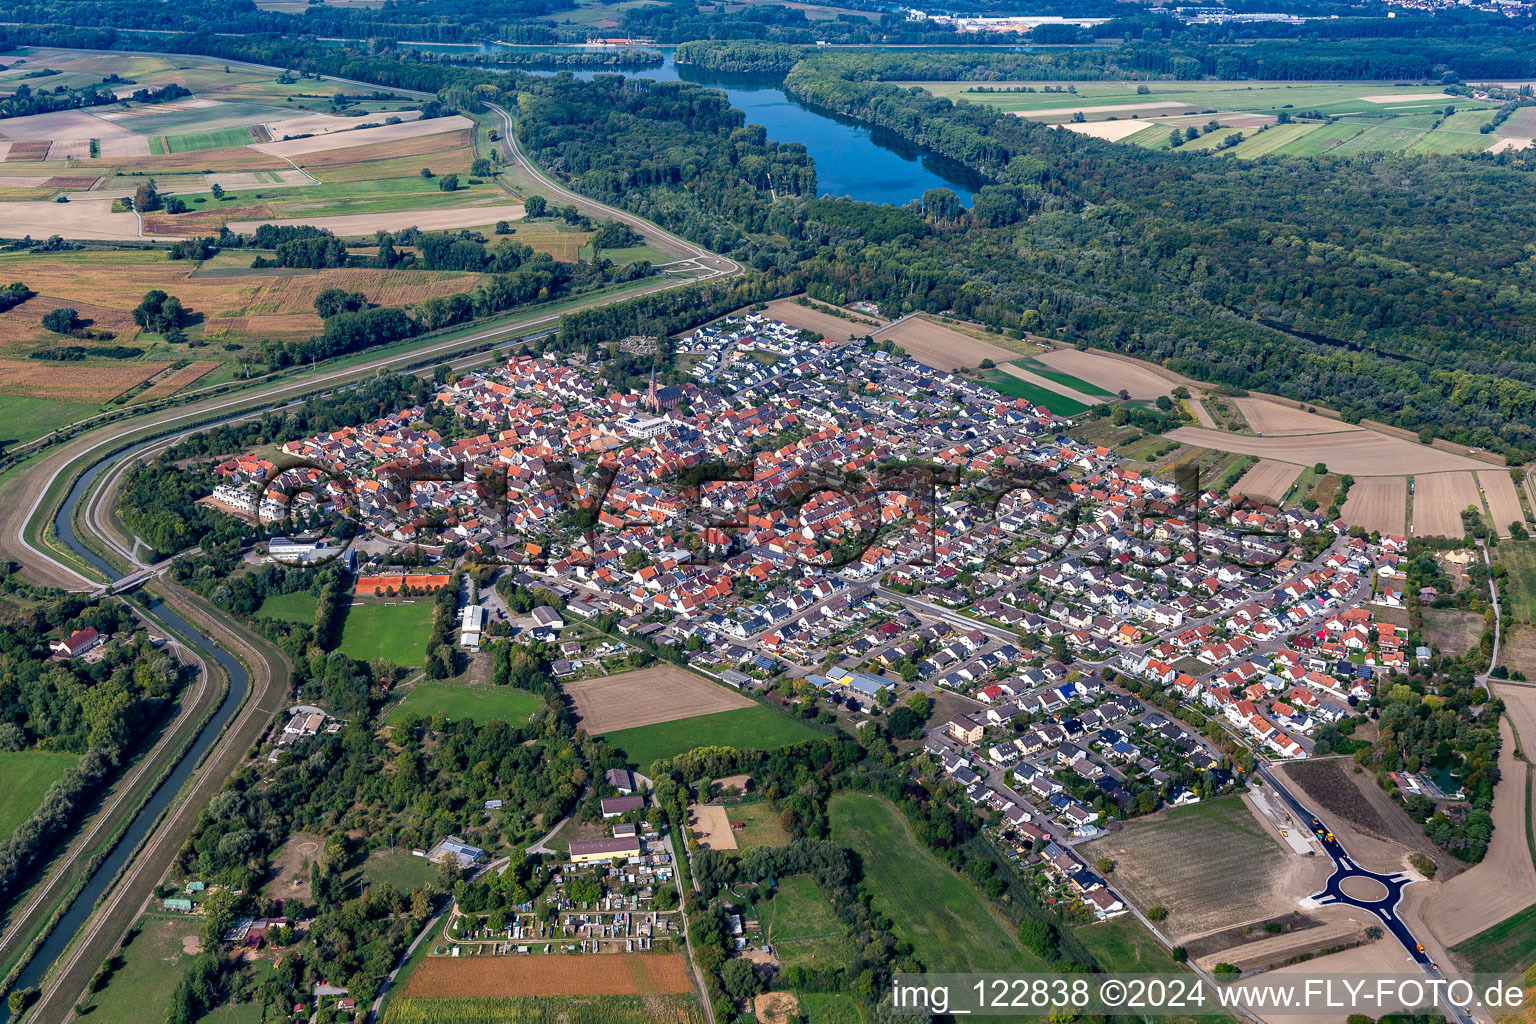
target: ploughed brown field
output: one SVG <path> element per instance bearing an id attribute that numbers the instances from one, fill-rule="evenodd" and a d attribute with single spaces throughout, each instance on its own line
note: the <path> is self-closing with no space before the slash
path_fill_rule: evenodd
<path id="1" fill-rule="evenodd" d="M 692 990 L 685 956 L 681 954 L 623 954 L 547 955 L 504 957 L 430 957 L 414 970 L 402 994 L 408 998 L 557 996 L 686 994 Z"/>
<path id="2" fill-rule="evenodd" d="M 663 665 L 621 674 L 582 680 L 566 684 L 565 689 L 572 699 L 582 727 L 590 736 L 753 706 L 750 699 L 675 666 Z"/>
<path id="3" fill-rule="evenodd" d="M 1367 530 L 1401 535 L 1407 532 L 1406 519 L 1407 477 L 1393 477 L 1362 477 L 1356 479 L 1341 510 L 1341 518 L 1350 525 L 1357 525 Z"/>

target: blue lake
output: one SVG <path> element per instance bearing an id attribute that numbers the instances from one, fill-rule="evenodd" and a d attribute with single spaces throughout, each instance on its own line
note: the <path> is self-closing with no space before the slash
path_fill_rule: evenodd
<path id="1" fill-rule="evenodd" d="M 654 47 L 664 54 L 662 66 L 633 70 L 596 70 L 568 71 L 517 68 L 530 74 L 549 75 L 564 73 L 588 81 L 598 74 L 613 74 L 664 81 L 689 81 L 725 91 L 734 107 L 744 112 L 748 123 L 764 126 L 770 140 L 803 143 L 816 164 L 819 194 L 898 205 L 920 198 L 924 190 L 943 187 L 953 190 L 968 207 L 975 189 L 986 183 L 960 164 L 914 147 L 897 136 L 806 105 L 785 94 L 780 82 L 766 77 L 713 72 L 673 62 L 673 47 Z M 476 47 L 432 46 L 405 43 L 418 49 L 447 53 L 482 52 L 526 49 L 489 43 Z M 545 52 L 576 52 L 577 47 L 538 47 Z"/>

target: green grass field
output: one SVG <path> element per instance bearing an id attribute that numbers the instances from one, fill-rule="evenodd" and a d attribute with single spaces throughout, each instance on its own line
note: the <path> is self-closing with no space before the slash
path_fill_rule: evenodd
<path id="1" fill-rule="evenodd" d="M 0 837 L 7 837 L 36 810 L 48 788 L 79 760 L 76 754 L 34 751 L 0 752 L 0 777 L 5 780 L 4 794 L 0 801 Z"/>
<path id="2" fill-rule="evenodd" d="M 800 1004 L 801 1012 L 808 1024 L 863 1024 L 864 1018 L 857 1004 L 850 995 L 838 993 L 797 993 Z"/>
<path id="3" fill-rule="evenodd" d="M 409 849 L 397 848 L 392 851 L 385 849 L 372 852 L 358 869 L 352 873 L 355 878 L 358 874 L 370 884 L 387 884 L 403 892 L 409 892 L 413 889 L 430 885 L 437 876 L 438 866 L 421 857 L 414 856 Z"/>
<path id="4" fill-rule="evenodd" d="M 1536 541 L 1519 541 L 1505 540 L 1494 550 L 1500 563 L 1506 567 L 1508 574 L 1501 589 L 1503 599 L 1507 604 L 1507 613 L 1517 620 L 1528 621 L 1536 620 Z"/>
<path id="5" fill-rule="evenodd" d="M 1453 954 L 1468 962 L 1477 973 L 1520 973 L 1536 964 L 1536 905 L 1532 905 L 1452 948 Z"/>
<path id="6" fill-rule="evenodd" d="M 168 136 L 166 140 L 171 154 L 249 145 L 254 139 L 249 129 L 244 127 L 238 127 Z"/>
<path id="7" fill-rule="evenodd" d="M 480 723 L 500 719 L 517 725 L 544 707 L 544 700 L 536 695 L 509 687 L 476 687 L 444 683 L 419 683 L 400 701 L 390 708 L 385 719 L 387 725 L 396 724 L 411 713 L 425 719 L 441 711 L 451 722 L 467 718 Z"/>
<path id="8" fill-rule="evenodd" d="M 738 850 L 745 850 L 757 846 L 779 846 L 788 843 L 791 838 L 780 823 L 780 816 L 767 801 L 732 806 L 727 809 L 732 821 L 741 823 L 746 827 L 736 832 Z"/>
<path id="9" fill-rule="evenodd" d="M 772 902 L 758 909 L 777 957 L 785 967 L 844 962 L 855 954 L 855 950 L 847 935 L 847 929 L 837 917 L 834 906 L 820 891 L 808 875 L 798 875 L 780 879 Z"/>
<path id="10" fill-rule="evenodd" d="M 983 379 L 983 383 L 1001 393 L 1016 398 L 1022 398 L 1033 404 L 1044 406 L 1056 415 L 1071 416 L 1085 411 L 1087 406 L 1052 391 L 998 370 L 989 372 Z"/>
<path id="11" fill-rule="evenodd" d="M 388 604 L 371 600 L 354 602 L 345 609 L 339 649 L 349 656 L 362 661 L 383 658 L 402 666 L 419 666 L 425 662 L 427 641 L 431 630 L 434 603 L 428 599 L 419 599 L 411 603 Z"/>
<path id="12" fill-rule="evenodd" d="M 839 792 L 829 805 L 833 841 L 856 851 L 862 860 L 864 884 L 874 889 L 876 907 L 894 920 L 896 933 L 911 942 L 924 967 L 933 972 L 1043 972 L 1048 968 L 1019 944 L 1014 926 L 1003 918 L 970 883 L 949 869 L 917 841 L 901 812 L 881 796 Z"/>
<path id="13" fill-rule="evenodd" d="M 1018 365 L 1041 377 L 1090 395 L 1105 397 L 1113 397 L 1114 393 L 1084 379 L 1050 367 L 1034 358 L 1027 358 L 1014 361 Z"/>
<path id="14" fill-rule="evenodd" d="M 195 945 L 202 918 L 190 915 L 168 914 L 154 911 L 140 918 L 141 931 L 121 954 L 123 962 L 105 989 L 90 998 L 94 1019 L 123 1024 L 163 1024 L 172 992 L 181 977 L 183 963 L 189 958 L 182 941 L 189 937 Z"/>
<path id="15" fill-rule="evenodd" d="M 317 606 L 317 598 L 308 591 L 298 591 L 293 593 L 272 595 L 265 598 L 255 614 L 259 616 L 289 622 L 294 622 L 308 625 L 314 622 Z"/>
<path id="16" fill-rule="evenodd" d="M 34 439 L 54 430 L 95 414 L 100 408 L 94 405 L 31 397 L 3 395 L 0 399 L 0 444 L 9 445 Z"/>
<path id="17" fill-rule="evenodd" d="M 1079 927 L 1073 932 L 1093 956 L 1105 973 L 1179 973 L 1187 969 L 1173 960 L 1171 953 L 1158 943 L 1139 921 L 1128 914 L 1117 918 Z"/>
<path id="18" fill-rule="evenodd" d="M 659 759 L 668 759 L 700 746 L 727 746 L 739 749 L 771 750 L 794 743 L 817 738 L 822 734 L 805 724 L 764 706 L 755 706 L 611 732 L 604 737 L 609 744 L 624 751 L 631 761 L 644 768 Z"/>

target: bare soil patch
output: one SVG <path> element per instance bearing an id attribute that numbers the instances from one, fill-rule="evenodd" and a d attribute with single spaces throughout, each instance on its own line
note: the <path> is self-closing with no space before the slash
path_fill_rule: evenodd
<path id="1" fill-rule="evenodd" d="M 499 220 L 519 220 L 525 215 L 522 204 L 499 204 L 482 206 L 462 206 L 446 208 L 384 213 L 230 221 L 227 226 L 234 232 L 252 232 L 263 223 L 281 226 L 313 226 L 327 229 L 339 236 L 370 235 L 378 231 L 398 231 L 412 226 L 427 230 L 438 230 L 475 227 L 494 223 Z M 174 220 L 177 225 L 185 223 L 190 215 L 181 215 Z"/>
<path id="2" fill-rule="evenodd" d="M 90 239 L 119 240 L 140 238 L 138 220 L 133 213 L 111 213 L 109 200 L 85 202 L 81 201 L 64 204 L 38 201 L 5 203 L 4 207 L 5 223 L 4 231 L 7 236 L 20 237 L 28 234 L 40 238 L 58 235 L 67 239 Z"/>
<path id="3" fill-rule="evenodd" d="M 723 794 L 733 791 L 744 794 L 749 791 L 751 784 L 751 774 L 738 774 L 714 780 L 711 787 L 713 792 Z"/>
<path id="4" fill-rule="evenodd" d="M 1435 473 L 1486 468 L 1474 460 L 1368 430 L 1305 436 L 1257 437 L 1193 427 L 1181 427 L 1165 435 L 1189 444 L 1223 451 L 1254 455 L 1305 466 L 1324 461 L 1330 471 L 1357 476 Z"/>
<path id="5" fill-rule="evenodd" d="M 1298 785 L 1305 795 L 1305 800 L 1342 841 L 1353 860 L 1371 870 L 1395 871 L 1404 867 L 1407 852 L 1421 852 L 1439 861 L 1447 856 L 1429 842 L 1418 825 L 1388 797 L 1367 773 L 1355 774 L 1353 762 L 1343 759 L 1320 759 L 1288 764 L 1278 770 Z"/>
<path id="6" fill-rule="evenodd" d="M 1077 133 L 1108 141 L 1118 141 L 1138 133 L 1154 122 L 1134 120 L 1088 121 L 1077 123 L 1065 123 L 1059 126 Z"/>
<path id="7" fill-rule="evenodd" d="M 297 899 L 307 902 L 311 897 L 311 886 L 309 865 L 322 859 L 322 836 L 295 832 L 270 860 L 268 877 L 263 887 L 266 894 L 275 899 Z"/>
<path id="8" fill-rule="evenodd" d="M 1385 898 L 1388 893 L 1387 887 L 1376 879 L 1362 876 L 1351 876 L 1340 883 L 1340 889 L 1345 895 L 1363 902 L 1377 902 Z"/>
<path id="9" fill-rule="evenodd" d="M 686 994 L 692 990 L 684 954 L 590 954 L 511 957 L 486 957 L 464 958 L 430 957 L 413 971 L 403 993 L 407 998 L 436 997 L 487 997 Z"/>
<path id="10" fill-rule="evenodd" d="M 1058 348 L 1036 357 L 1051 368 L 1078 377 L 1113 393 L 1125 390 L 1132 399 L 1149 399 L 1171 394 L 1173 382 L 1147 366 L 1134 360 L 1091 350 L 1080 351 L 1072 348 Z"/>
<path id="11" fill-rule="evenodd" d="M 376 143 L 329 151 L 310 152 L 296 157 L 294 162 L 302 167 L 313 168 L 379 161 L 465 149 L 471 144 L 469 131 L 457 131 L 444 134 L 423 136 L 391 143 Z"/>
<path id="12" fill-rule="evenodd" d="M 253 145 L 253 149 L 275 156 L 294 157 L 300 155 L 321 152 L 329 152 L 362 146 L 393 143 L 404 140 L 448 133 L 471 128 L 474 124 L 469 118 L 458 115 L 449 117 L 429 119 L 425 121 L 406 121 L 402 123 L 313 136 L 307 138 Z"/>
<path id="13" fill-rule="evenodd" d="M 802 329 L 814 331 L 835 341 L 845 341 L 850 334 L 860 337 L 875 331 L 879 325 L 875 318 L 849 312 L 859 319 L 844 319 L 816 308 L 803 306 L 791 299 L 780 299 L 769 303 L 764 311 L 764 315 Z"/>
<path id="14" fill-rule="evenodd" d="M 1357 525 L 1369 531 L 1379 531 L 1383 533 L 1406 534 L 1407 479 L 1400 477 L 1365 477 L 1356 479 L 1341 510 L 1341 518 L 1351 525 Z"/>
<path id="15" fill-rule="evenodd" d="M 1282 435 L 1351 432 L 1360 428 L 1292 406 L 1264 398 L 1250 396 L 1237 398 L 1233 400 L 1255 432 L 1264 435 Z"/>
<path id="16" fill-rule="evenodd" d="M 1465 532 L 1460 512 L 1470 505 L 1482 513 L 1483 507 L 1476 477 L 1470 472 L 1420 474 L 1414 477 L 1413 504 L 1413 531 L 1420 536 L 1462 536 Z"/>
<path id="17" fill-rule="evenodd" d="M 720 851 L 736 850 L 738 846 L 731 826 L 729 813 L 725 807 L 715 804 L 699 804 L 690 802 L 688 806 L 689 826 L 702 847 Z"/>
<path id="18" fill-rule="evenodd" d="M 890 341 L 904 348 L 913 359 L 936 369 L 952 370 L 961 367 L 977 366 L 987 358 L 1000 365 L 1018 357 L 1018 353 L 953 330 L 927 319 L 913 316 L 874 333 L 874 337 L 880 341 Z M 1060 391 L 1059 385 L 1053 388 Z"/>
<path id="19" fill-rule="evenodd" d="M 1427 641 L 1445 652 L 1457 655 L 1463 654 L 1478 643 L 1485 624 L 1483 616 L 1474 612 L 1451 609 L 1426 609 L 1423 614 L 1424 633 Z"/>
<path id="20" fill-rule="evenodd" d="M 753 706 L 750 699 L 675 666 L 665 665 L 615 675 L 577 681 L 566 685 L 565 690 L 572 699 L 582 729 L 593 735 Z"/>
<path id="21" fill-rule="evenodd" d="M 1267 921 L 1258 921 L 1207 934 L 1183 943 L 1190 958 L 1197 961 L 1206 956 L 1243 945 L 1259 942 L 1272 937 L 1265 929 L 1265 925 L 1272 923 L 1281 929 L 1280 934 L 1292 934 L 1321 926 L 1324 921 L 1297 911 L 1293 911 Z"/>
<path id="22" fill-rule="evenodd" d="M 1302 472 L 1301 467 L 1271 460 L 1260 460 L 1233 485 L 1230 492 L 1261 503 L 1278 505 Z"/>
<path id="23" fill-rule="evenodd" d="M 1364 941 L 1364 928 L 1370 919 L 1363 911 L 1349 908 L 1343 913 L 1334 912 L 1327 915 L 1328 919 L 1315 922 L 1315 926 L 1301 931 L 1272 935 L 1257 931 L 1253 940 L 1232 948 L 1196 959 L 1192 956 L 1198 966 L 1207 970 L 1222 962 L 1230 963 L 1244 970 L 1260 970 L 1281 967 L 1301 957 Z"/>
<path id="24" fill-rule="evenodd" d="M 800 1006 L 796 993 L 781 991 L 763 993 L 755 997 L 753 1004 L 753 1013 L 762 1024 L 793 1024 L 800 1019 Z"/>
<path id="25" fill-rule="evenodd" d="M 1525 517 L 1512 479 L 1507 471 L 1491 470 L 1477 473 L 1477 480 L 1489 509 L 1490 523 L 1502 537 L 1510 537 L 1509 525 L 1518 522 L 1524 525 Z"/>

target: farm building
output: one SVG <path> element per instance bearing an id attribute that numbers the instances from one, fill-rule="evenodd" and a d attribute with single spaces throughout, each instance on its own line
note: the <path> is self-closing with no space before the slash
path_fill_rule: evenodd
<path id="1" fill-rule="evenodd" d="M 600 802 L 603 818 L 615 817 L 631 811 L 643 808 L 645 804 L 645 797 L 638 795 L 628 795 L 624 796 L 602 798 Z"/>

